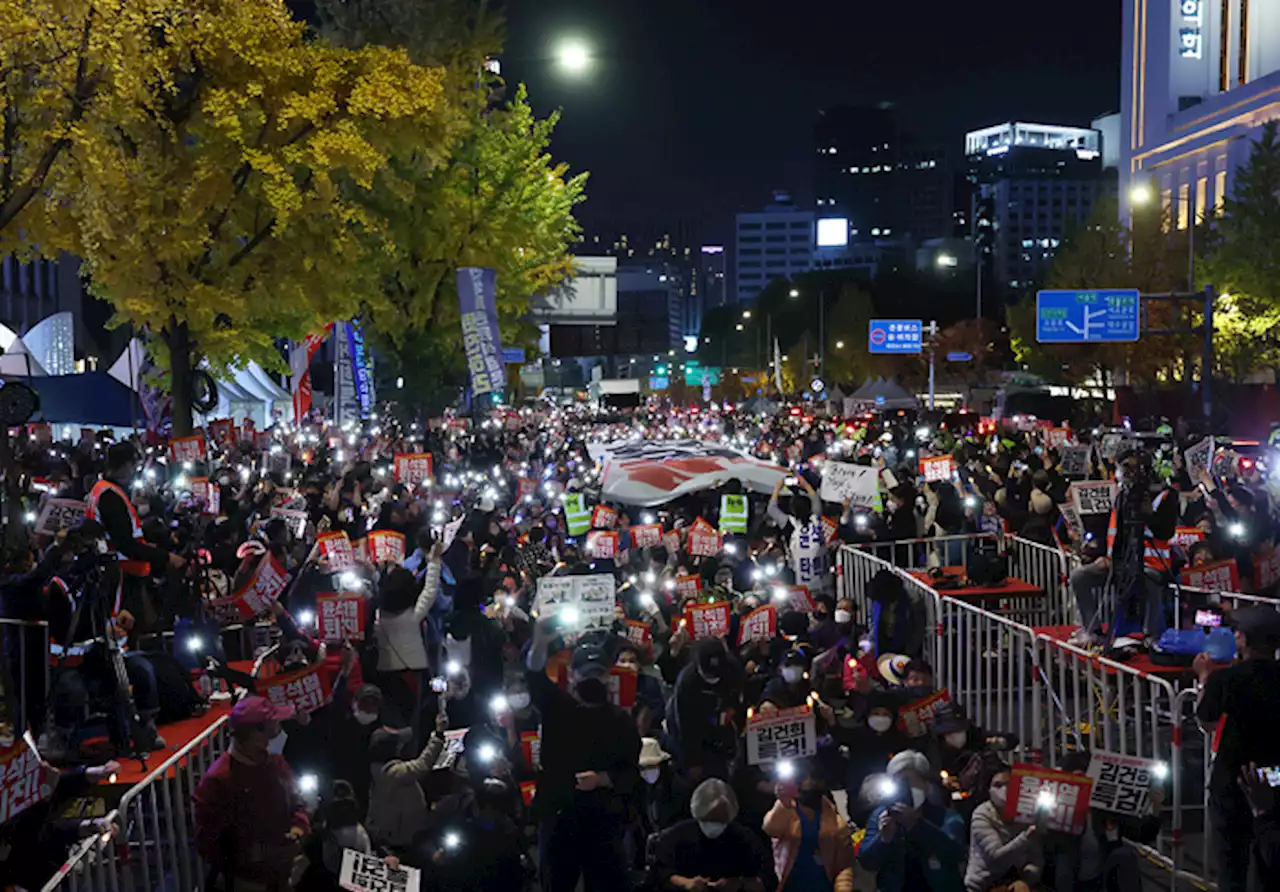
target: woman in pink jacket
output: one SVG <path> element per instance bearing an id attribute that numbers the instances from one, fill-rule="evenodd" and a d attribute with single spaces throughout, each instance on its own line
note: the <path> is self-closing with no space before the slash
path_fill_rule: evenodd
<path id="1" fill-rule="evenodd" d="M 777 800 L 764 819 L 763 830 L 771 838 L 779 892 L 852 892 L 854 885 L 854 855 L 850 827 L 838 813 L 821 779 L 810 773 L 804 763 L 778 763 L 779 782 L 776 788 Z"/>

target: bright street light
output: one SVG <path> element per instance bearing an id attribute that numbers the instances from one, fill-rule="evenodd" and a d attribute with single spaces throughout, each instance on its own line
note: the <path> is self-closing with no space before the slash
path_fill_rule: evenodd
<path id="1" fill-rule="evenodd" d="M 845 345 L 843 341 L 837 341 L 835 345 L 837 349 L 843 349 Z"/>
<path id="2" fill-rule="evenodd" d="M 745 310 L 742 314 L 742 319 L 748 320 L 751 318 L 752 314 L 750 310 Z"/>
<path id="3" fill-rule="evenodd" d="M 744 330 L 744 326 L 740 323 L 738 323 L 735 327 L 736 331 L 740 332 Z"/>
<path id="4" fill-rule="evenodd" d="M 563 42 L 559 47 L 556 54 L 560 68 L 570 74 L 582 74 L 590 68 L 592 59 L 589 49 L 583 42 L 576 40 Z"/>
<path id="5" fill-rule="evenodd" d="M 937 266 L 941 268 L 953 268 L 957 266 L 958 262 L 956 256 L 949 254 L 939 254 L 937 258 Z"/>
<path id="6" fill-rule="evenodd" d="M 799 297 L 800 293 L 798 289 L 792 288 L 789 293 L 790 298 L 794 298 Z"/>
<path id="7" fill-rule="evenodd" d="M 1133 186 L 1130 190 L 1129 196 L 1132 203 L 1139 206 L 1148 204 L 1153 199 L 1153 194 L 1150 186 L 1144 183 L 1140 183 Z"/>

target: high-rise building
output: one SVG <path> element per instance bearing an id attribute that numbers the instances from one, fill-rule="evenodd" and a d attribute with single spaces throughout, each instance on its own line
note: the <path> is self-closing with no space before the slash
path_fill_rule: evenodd
<path id="1" fill-rule="evenodd" d="M 814 190 L 816 211 L 819 217 L 844 217 L 849 220 L 851 236 L 856 240 L 892 235 L 901 218 L 895 194 L 901 149 L 896 112 L 888 104 L 875 107 L 837 106 L 820 112 L 813 128 L 814 152 Z"/>
<path id="2" fill-rule="evenodd" d="M 1231 189 L 1235 168 L 1247 159 L 1262 124 L 1280 116 L 1276 95 L 1280 87 L 1280 0 L 1186 0 L 1162 4 L 1141 0 L 1125 0 L 1122 19 L 1121 150 L 1120 177 L 1122 207 L 1127 209 L 1134 197 L 1158 199 L 1169 209 L 1177 227 L 1184 230 L 1192 218 L 1201 219 L 1206 209 L 1219 208 Z"/>
<path id="3" fill-rule="evenodd" d="M 683 346 L 684 328 L 683 306 L 686 285 L 681 264 L 661 259 L 619 260 L 616 267 L 616 317 L 610 326 L 552 326 L 550 334 L 550 354 L 557 358 L 592 356 L 618 356 L 649 353 L 663 353 Z"/>
<path id="4" fill-rule="evenodd" d="M 726 265 L 726 251 L 724 245 L 701 245 L 686 302 L 685 314 L 686 320 L 685 336 L 696 336 L 701 332 L 701 320 L 707 311 L 723 306 L 730 302 Z"/>
<path id="5" fill-rule="evenodd" d="M 813 211 L 798 208 L 787 191 L 774 191 L 774 201 L 760 212 L 740 213 L 736 218 L 734 291 L 737 303 L 752 302 L 770 281 L 802 273 L 812 268 L 815 242 L 815 215 Z"/>
<path id="6" fill-rule="evenodd" d="M 969 160 L 969 176 L 974 188 L 975 213 L 974 234 L 977 241 L 990 243 L 990 264 L 983 269 L 990 274 L 986 288 L 1009 298 L 1037 285 L 1070 227 L 1086 222 L 1100 196 L 1115 193 L 1115 177 L 1105 174 L 1101 161 L 1101 137 L 1097 129 L 1013 122 L 969 132 L 965 138 L 965 150 Z"/>

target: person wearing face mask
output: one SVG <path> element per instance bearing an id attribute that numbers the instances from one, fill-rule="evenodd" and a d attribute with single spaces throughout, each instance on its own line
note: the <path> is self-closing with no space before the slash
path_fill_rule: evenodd
<path id="1" fill-rule="evenodd" d="M 802 646 L 792 648 L 782 659 L 779 674 L 767 683 L 762 696 L 762 706 L 767 703 L 779 709 L 803 706 L 810 693 L 809 670 L 813 655 L 809 648 Z"/>
<path id="2" fill-rule="evenodd" d="M 938 741 L 936 752 L 939 770 L 945 773 L 944 786 L 951 790 L 961 790 L 968 794 L 962 805 L 962 814 L 966 814 L 978 806 L 993 774 L 1001 766 L 1001 755 L 1017 746 L 1020 738 L 1011 733 L 989 733 L 969 721 L 961 709 L 951 704 L 942 704 L 935 714 L 932 726 Z"/>
<path id="3" fill-rule="evenodd" d="M 658 740 L 654 738 L 643 738 L 641 751 L 638 763 L 640 775 L 643 782 L 641 811 L 642 815 L 641 823 L 647 835 L 664 830 L 678 822 L 686 811 L 690 791 L 686 786 L 681 793 L 681 786 L 676 783 L 675 771 L 670 754 L 663 750 Z"/>
<path id="4" fill-rule="evenodd" d="M 963 818 L 950 804 L 949 797 L 938 787 L 926 756 L 913 749 L 895 754 L 887 766 L 887 775 L 876 794 L 879 803 L 871 813 L 857 859 L 865 869 L 876 873 L 876 892 L 963 892 L 960 866 L 967 854 L 967 839 Z"/>
<path id="5" fill-rule="evenodd" d="M 637 673 L 637 685 L 635 701 L 632 712 L 636 723 L 637 731 L 642 737 L 648 736 L 656 729 L 661 728 L 665 715 L 665 700 L 660 681 L 657 677 L 642 671 L 642 663 L 638 646 L 626 641 L 620 647 L 615 665 Z"/>
<path id="6" fill-rule="evenodd" d="M 709 779 L 701 783 L 693 792 L 690 804 L 691 819 L 680 822 L 661 833 L 653 842 L 653 873 L 659 889 L 680 892 L 707 892 L 712 889 L 730 892 L 773 892 L 777 887 L 767 852 L 757 836 L 736 821 L 738 814 L 738 800 L 731 787 L 720 779 Z"/>
<path id="7" fill-rule="evenodd" d="M 604 680 L 614 659 L 611 639 L 591 636 L 579 642 L 570 659 L 567 690 L 562 690 L 545 673 L 552 641 L 556 636 L 554 614 L 538 620 L 525 657 L 526 678 L 533 703 L 542 715 L 541 768 L 538 775 L 536 801 L 539 847 L 545 892 L 572 892 L 582 878 L 587 892 L 626 889 L 629 884 L 622 842 L 628 800 L 640 780 L 637 767 L 641 744 L 631 715 L 608 702 L 608 689 Z"/>
<path id="8" fill-rule="evenodd" d="M 885 771 L 893 754 L 907 748 L 908 740 L 905 734 L 897 728 L 897 706 L 891 696 L 881 692 L 873 692 L 868 698 L 867 715 L 861 724 L 845 733 L 838 729 L 837 738 L 848 747 L 850 755 L 845 789 L 850 791 L 861 790 L 867 778 Z M 856 804 L 851 791 L 850 797 L 850 818 L 862 826 L 871 809 L 860 799 Z"/>
<path id="9" fill-rule="evenodd" d="M 350 781 L 358 801 L 363 805 L 367 803 L 370 783 L 368 751 L 370 739 L 379 726 L 383 700 L 382 690 L 373 684 L 363 684 L 352 697 L 346 683 L 334 687 L 334 701 L 328 708 L 330 718 L 328 742 L 331 771 L 328 776 L 342 775 Z"/>
<path id="10" fill-rule="evenodd" d="M 1011 773 L 1006 766 L 992 777 L 987 800 L 977 807 L 973 815 L 968 863 L 964 880 L 965 892 L 988 892 L 998 886 L 1014 892 L 1027 892 L 1038 883 L 1043 873 L 1044 859 L 1041 839 L 1043 834 L 1037 823 L 1021 829 L 1004 819 L 1003 812 L 1006 804 Z"/>
<path id="11" fill-rule="evenodd" d="M 722 717 L 739 709 L 743 687 L 741 666 L 729 653 L 722 639 L 703 639 L 695 643 L 692 660 L 680 670 L 667 710 L 666 726 L 677 764 L 683 774 L 693 781 L 700 781 L 707 776 L 727 776 L 729 763 L 737 752 L 738 736 L 733 726 L 724 722 Z"/>
<path id="12" fill-rule="evenodd" d="M 410 728 L 379 727 L 371 736 L 368 755 L 371 780 L 369 803 L 365 825 L 375 845 L 397 852 L 403 852 L 412 841 L 415 833 L 425 821 L 429 809 L 419 782 L 429 775 L 444 749 L 447 720 L 443 713 L 436 716 L 435 729 L 421 753 L 416 758 L 406 759 L 402 755 L 412 736 Z"/>
<path id="13" fill-rule="evenodd" d="M 231 747 L 214 762 L 193 794 L 195 846 L 202 859 L 221 875 L 271 890 L 287 890 L 290 872 L 300 841 L 310 830 L 307 810 L 296 795 L 293 773 L 284 758 L 270 751 L 271 741 L 280 735 L 280 722 L 294 715 L 292 707 L 277 707 L 263 697 L 249 696 L 237 703 L 230 714 Z"/>
<path id="14" fill-rule="evenodd" d="M 510 804 L 518 798 L 506 781 L 493 777 L 473 778 L 471 784 L 459 793 L 444 797 L 431 812 L 425 827 L 418 835 L 405 863 L 423 870 L 432 892 L 522 892 L 526 878 L 521 856 L 524 842 Z"/>
<path id="15" fill-rule="evenodd" d="M 782 892 L 852 892 L 854 879 L 854 856 L 850 827 L 839 814 L 829 796 L 823 779 L 801 762 L 791 763 L 794 773 L 792 777 L 777 784 L 775 805 L 764 818 L 763 829 L 772 842 L 774 867 Z"/>

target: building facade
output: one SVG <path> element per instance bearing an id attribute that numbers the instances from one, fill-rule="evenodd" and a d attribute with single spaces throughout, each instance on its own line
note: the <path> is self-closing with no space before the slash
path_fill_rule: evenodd
<path id="1" fill-rule="evenodd" d="M 742 213 L 736 216 L 734 267 L 734 291 L 737 303 L 752 303 L 771 280 L 793 276 L 812 269 L 815 240 L 815 212 L 798 208 L 786 191 L 775 191 L 773 202 L 760 212 Z"/>
<path id="2" fill-rule="evenodd" d="M 1125 0 L 1122 21 L 1121 173 L 1122 206 L 1127 211 L 1134 196 L 1151 192 L 1165 204 L 1179 229 L 1204 216 L 1207 209 L 1217 209 L 1231 189 L 1234 169 L 1249 157 L 1251 143 L 1264 123 L 1280 116 L 1280 0 L 1181 0 L 1177 2 Z"/>
<path id="3" fill-rule="evenodd" d="M 1102 168 L 1100 132 L 1091 128 L 1011 122 L 966 133 L 965 148 L 974 195 L 974 238 L 990 247 L 984 267 L 988 292 L 1010 299 L 1038 285 L 1070 228 L 1087 222 L 1099 198 L 1115 192 L 1115 178 Z"/>

